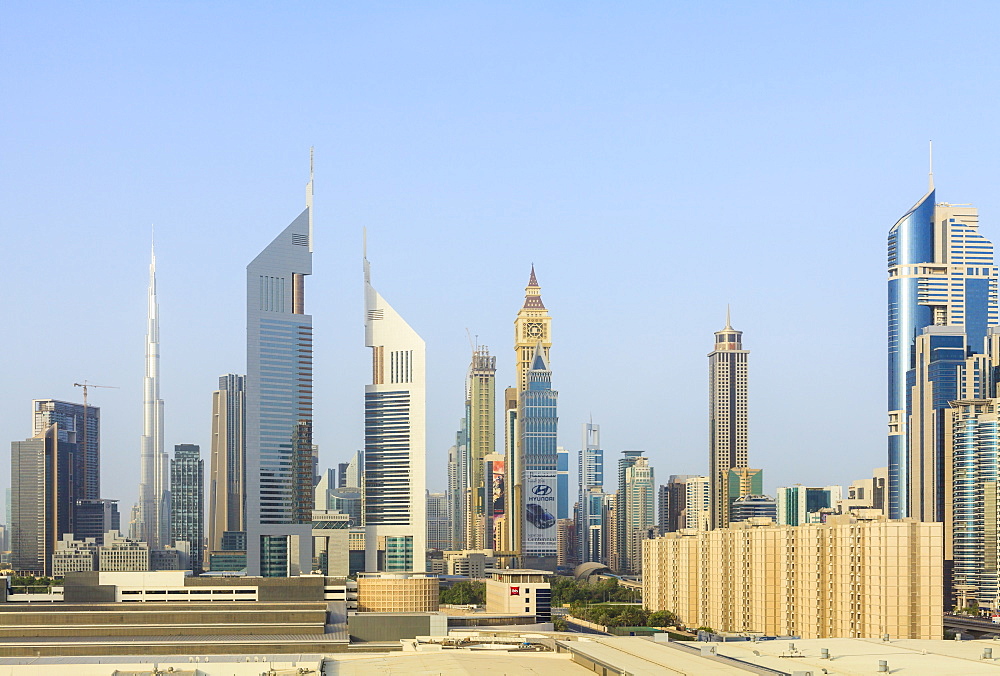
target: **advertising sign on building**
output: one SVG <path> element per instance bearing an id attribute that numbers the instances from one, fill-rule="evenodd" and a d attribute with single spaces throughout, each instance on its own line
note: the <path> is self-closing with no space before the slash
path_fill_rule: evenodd
<path id="1" fill-rule="evenodd" d="M 524 539 L 524 553 L 531 555 L 555 555 L 557 548 L 556 512 L 557 508 L 557 472 L 530 470 L 525 472 L 524 491 L 525 512 L 523 529 Z"/>
<path id="2" fill-rule="evenodd" d="M 505 512 L 504 501 L 505 485 L 505 465 L 504 461 L 492 461 L 492 470 L 491 482 L 492 488 L 492 513 L 494 518 L 503 516 Z"/>
<path id="3" fill-rule="evenodd" d="M 517 586 L 511 586 L 510 589 L 510 595 L 513 596 L 519 596 L 519 587 Z"/>

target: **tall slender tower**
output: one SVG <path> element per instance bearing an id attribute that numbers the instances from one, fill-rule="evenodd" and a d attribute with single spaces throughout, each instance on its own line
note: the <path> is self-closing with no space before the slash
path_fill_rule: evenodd
<path id="1" fill-rule="evenodd" d="M 210 550 L 221 550 L 225 532 L 245 532 L 245 462 L 246 458 L 245 435 L 246 416 L 245 399 L 245 375 L 227 374 L 219 377 L 219 389 L 212 394 L 213 409 L 209 491 L 209 510 L 208 545 Z"/>
<path id="2" fill-rule="evenodd" d="M 133 537 L 148 543 L 152 550 L 170 545 L 169 514 L 170 505 L 168 465 L 169 459 L 164 449 L 163 412 L 164 405 L 159 393 L 160 357 L 158 319 L 158 305 L 156 293 L 156 270 L 155 249 L 151 249 L 149 276 L 145 362 L 145 374 L 143 382 L 143 433 L 141 439 L 141 474 Z"/>
<path id="3" fill-rule="evenodd" d="M 711 500 L 711 528 L 721 528 L 729 525 L 728 473 L 731 468 L 748 467 L 748 351 L 742 348 L 742 332 L 732 328 L 727 308 L 726 326 L 715 334 L 715 348 L 709 355 L 709 420 Z"/>
<path id="4" fill-rule="evenodd" d="M 370 268 L 366 255 L 363 262 L 364 273 L 365 323 L 366 346 L 372 348 L 372 383 L 365 386 L 365 442 L 363 496 L 367 571 L 424 571 L 426 564 L 425 342 L 371 285 Z"/>
<path id="5" fill-rule="evenodd" d="M 245 387 L 246 413 L 246 488 L 247 574 L 280 577 L 309 573 L 312 561 L 311 512 L 313 506 L 312 455 L 312 317 L 305 313 L 305 277 L 312 273 L 313 191 L 312 156 L 306 192 L 306 207 L 247 267 L 247 373 Z"/>
<path id="6" fill-rule="evenodd" d="M 912 434 L 911 378 L 917 366 L 917 340 L 928 326 L 949 326 L 964 334 L 968 351 L 982 354 L 988 327 L 998 324 L 997 287 L 997 269 L 994 265 L 993 245 L 978 232 L 978 211 L 972 206 L 937 203 L 932 173 L 930 173 L 928 191 L 888 232 L 888 406 L 889 518 L 911 517 L 939 521 L 942 513 L 942 462 L 940 449 L 927 450 L 927 444 Z M 939 396 L 932 408 L 940 411 L 947 407 L 947 396 Z M 940 437 L 943 420 L 939 412 L 936 435 Z M 920 456 L 930 453 L 931 460 L 925 463 Z M 932 491 L 937 497 L 927 498 Z"/>
<path id="7" fill-rule="evenodd" d="M 473 353 L 467 380 L 468 464 L 466 495 L 467 499 L 466 542 L 470 549 L 492 548 L 492 543 L 487 535 L 487 519 L 492 516 L 491 488 L 485 484 L 485 458 L 495 452 L 495 387 L 496 357 L 490 356 L 488 346 L 477 346 Z"/>
<path id="8" fill-rule="evenodd" d="M 523 457 L 524 453 L 519 447 L 522 434 L 518 418 L 521 393 L 528 389 L 528 375 L 537 347 L 540 348 L 544 363 L 548 366 L 551 344 L 551 319 L 541 297 L 541 291 L 532 265 L 528 284 L 525 289 L 525 300 L 514 321 L 514 345 L 516 364 L 516 386 L 506 390 L 504 416 L 506 447 L 506 477 L 508 540 L 510 550 L 518 552 L 523 548 L 523 530 L 525 522 L 522 510 L 526 498 L 523 494 L 524 472 Z"/>
<path id="9" fill-rule="evenodd" d="M 517 415 L 520 432 L 518 447 L 523 469 L 522 508 L 522 566 L 555 571 L 557 551 L 558 480 L 557 475 L 557 405 L 558 393 L 552 389 L 552 373 L 545 358 L 543 345 L 538 341 L 528 373 L 528 387 L 520 395 Z"/>
<path id="10" fill-rule="evenodd" d="M 604 482 L 604 459 L 600 439 L 600 427 L 591 421 L 582 425 L 582 441 L 578 464 L 579 479 L 578 486 L 579 491 L 578 502 L 579 517 L 578 530 L 579 547 L 581 562 L 600 561 L 599 557 L 590 543 L 594 532 L 591 528 L 600 527 L 602 523 L 603 488 Z"/>
<path id="11" fill-rule="evenodd" d="M 189 546 L 191 570 L 197 573 L 202 572 L 204 543 L 204 464 L 200 455 L 200 446 L 192 444 L 175 445 L 175 457 L 170 461 L 171 509 L 171 538 L 173 542 L 187 542 Z"/>

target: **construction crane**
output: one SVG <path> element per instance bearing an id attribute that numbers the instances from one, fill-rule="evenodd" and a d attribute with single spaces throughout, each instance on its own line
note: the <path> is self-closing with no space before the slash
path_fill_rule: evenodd
<path id="1" fill-rule="evenodd" d="M 87 488 L 88 478 L 88 455 L 87 451 L 88 431 L 88 420 L 87 416 L 88 406 L 88 388 L 94 387 L 98 388 L 115 389 L 121 389 L 116 386 L 109 386 L 90 384 L 86 379 L 81 383 L 74 383 L 73 387 L 81 387 L 83 390 L 83 423 L 82 446 L 81 457 L 82 455 L 82 472 L 83 476 L 82 481 L 85 493 Z M 84 499 L 86 495 L 82 496 L 77 496 L 77 499 Z"/>

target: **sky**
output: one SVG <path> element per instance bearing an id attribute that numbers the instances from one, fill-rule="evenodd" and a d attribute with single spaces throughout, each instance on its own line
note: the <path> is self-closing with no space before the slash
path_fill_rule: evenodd
<path id="1" fill-rule="evenodd" d="M 609 473 L 620 450 L 646 450 L 658 478 L 707 472 L 707 356 L 729 306 L 750 354 L 750 465 L 765 469 L 765 486 L 847 484 L 886 464 L 885 235 L 926 189 L 930 138 L 939 200 L 978 206 L 984 236 L 1000 241 L 997 3 L 863 2 L 168 2 L 96 3 L 7 1 L 0 6 L 0 317 L 0 440 L 30 436 L 32 398 L 80 399 L 81 380 L 121 388 L 91 390 L 91 402 L 102 408 L 103 497 L 120 499 L 124 520 L 137 495 L 147 279 L 152 224 L 156 235 L 166 445 L 197 442 L 208 459 L 212 391 L 220 374 L 245 371 L 245 266 L 303 209 L 311 146 L 315 148 L 315 256 L 305 302 L 315 324 L 315 434 L 323 466 L 334 466 L 363 444 L 363 390 L 371 371 L 363 334 L 361 250 L 365 228 L 374 286 L 427 341 L 428 487 L 445 489 L 445 459 L 462 415 L 471 336 L 498 356 L 498 389 L 514 379 L 513 322 L 533 263 L 553 320 L 552 381 L 559 394 L 560 444 L 576 453 L 586 419 L 600 424 Z M 0 443 L 0 485 L 9 485 L 9 444 Z"/>

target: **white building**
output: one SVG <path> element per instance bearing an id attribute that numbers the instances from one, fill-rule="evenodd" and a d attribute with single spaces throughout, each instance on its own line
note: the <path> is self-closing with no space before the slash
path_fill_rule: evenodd
<path id="1" fill-rule="evenodd" d="M 365 436 L 363 494 L 367 571 L 418 571 L 424 569 L 427 546 L 426 517 L 425 372 L 425 342 L 371 285 L 370 265 L 364 257 L 365 326 L 366 346 L 372 348 L 372 381 L 365 389 Z"/>
<path id="2" fill-rule="evenodd" d="M 709 477 L 696 476 L 688 478 L 685 485 L 686 517 L 684 527 L 702 531 L 710 529 L 711 517 L 711 483 Z"/>
<path id="3" fill-rule="evenodd" d="M 551 573 L 547 571 L 522 569 L 491 569 L 486 572 L 492 578 L 486 581 L 486 613 L 513 614 L 533 614 L 539 622 L 548 622 L 551 617 L 551 586 L 547 580 Z"/>

